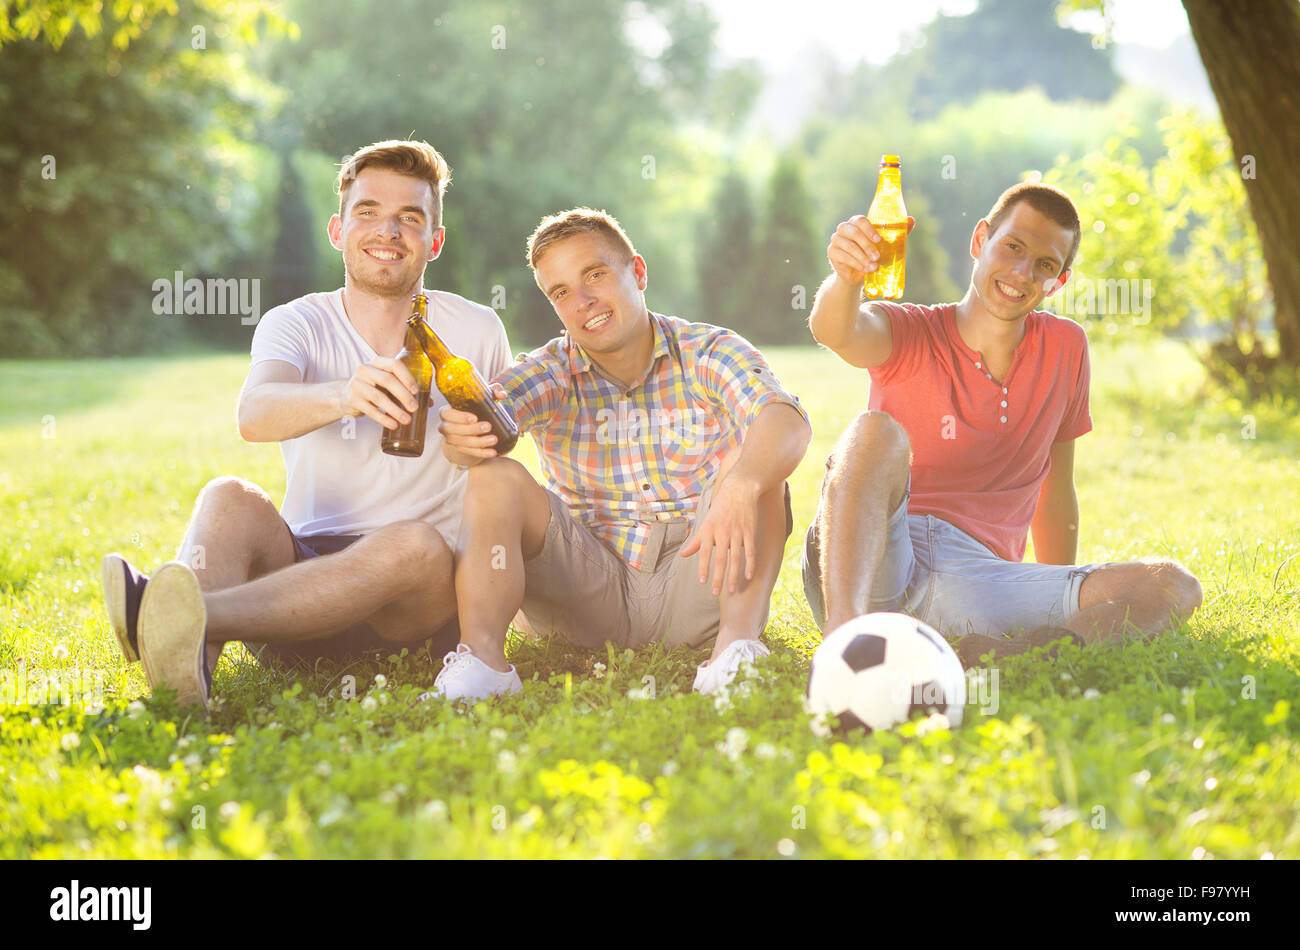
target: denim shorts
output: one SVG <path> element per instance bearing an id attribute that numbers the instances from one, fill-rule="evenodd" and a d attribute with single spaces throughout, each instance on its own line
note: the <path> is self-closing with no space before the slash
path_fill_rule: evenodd
<path id="1" fill-rule="evenodd" d="M 991 636 L 1020 632 L 1047 625 L 1060 627 L 1079 612 L 1079 595 L 1085 576 L 1103 565 L 1049 565 L 1009 561 L 995 555 L 986 546 L 953 525 L 932 515 L 909 514 L 910 477 L 906 494 L 888 521 L 884 556 L 871 590 L 870 611 L 903 611 L 923 621 L 950 639 L 973 633 Z M 818 526 L 821 505 L 806 535 L 802 568 L 805 594 L 818 627 L 826 627 L 820 568 Z"/>
<path id="2" fill-rule="evenodd" d="M 423 645 L 426 639 L 433 638 L 429 648 L 435 660 L 454 649 L 460 638 L 458 620 L 454 618 L 439 629 L 427 631 L 426 638 L 407 642 L 398 642 L 384 639 L 367 623 L 361 622 L 335 634 L 319 638 L 284 642 L 246 642 L 245 646 L 261 666 L 269 669 L 279 666 L 312 665 L 316 660 L 325 659 L 340 662 L 398 654 L 404 646 L 414 655 Z M 318 535 L 307 537 L 293 536 L 296 562 L 337 553 L 360 539 L 363 535 Z"/>

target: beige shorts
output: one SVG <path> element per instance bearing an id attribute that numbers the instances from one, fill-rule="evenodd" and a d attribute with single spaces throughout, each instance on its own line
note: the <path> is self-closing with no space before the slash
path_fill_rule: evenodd
<path id="1" fill-rule="evenodd" d="M 702 495 L 693 523 L 683 520 L 653 522 L 645 568 L 632 568 L 573 517 L 564 501 L 548 490 L 551 516 L 541 552 L 525 563 L 525 591 L 522 610 L 533 632 L 543 636 L 558 634 L 576 645 L 596 650 L 608 642 L 621 646 L 637 647 L 659 640 L 667 646 L 701 647 L 717 635 L 719 624 L 719 598 L 713 596 L 710 585 L 698 581 L 698 552 L 685 559 L 677 554 L 706 516 L 715 486 L 711 485 Z M 785 487 L 786 537 L 792 532 L 793 524 L 788 483 Z"/>

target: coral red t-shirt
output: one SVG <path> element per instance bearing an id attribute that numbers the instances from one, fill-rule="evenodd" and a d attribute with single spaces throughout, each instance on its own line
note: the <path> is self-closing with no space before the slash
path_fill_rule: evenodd
<path id="1" fill-rule="evenodd" d="M 1089 408 L 1090 368 L 1086 335 L 1079 323 L 1042 311 L 1030 311 L 1009 372 L 1001 383 L 992 378 L 980 353 L 967 346 L 956 329 L 956 304 L 931 306 L 875 302 L 890 314 L 893 347 L 888 361 L 870 371 L 869 408 L 888 412 L 909 435 L 913 453 L 909 514 L 931 514 L 961 529 L 1007 561 L 1022 561 L 1042 482 L 1049 470 L 1051 444 L 1071 440 L 1092 430 Z"/>

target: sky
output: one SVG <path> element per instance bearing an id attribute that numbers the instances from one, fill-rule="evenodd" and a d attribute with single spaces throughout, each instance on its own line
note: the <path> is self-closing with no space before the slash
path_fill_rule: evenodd
<path id="1" fill-rule="evenodd" d="M 941 13 L 956 14 L 969 13 L 975 6 L 974 0 L 798 0 L 796 15 L 765 15 L 768 9 L 790 10 L 789 5 L 771 0 L 705 0 L 719 22 L 716 44 L 727 59 L 753 57 L 768 63 L 770 74 L 813 45 L 823 47 L 845 67 L 851 67 L 864 57 L 875 64 L 884 62 L 899 49 L 900 40 Z M 1114 0 L 1114 41 L 1162 48 L 1190 30 L 1180 0 Z M 1048 0 L 1023 0 L 1028 3 L 1052 2 Z"/>

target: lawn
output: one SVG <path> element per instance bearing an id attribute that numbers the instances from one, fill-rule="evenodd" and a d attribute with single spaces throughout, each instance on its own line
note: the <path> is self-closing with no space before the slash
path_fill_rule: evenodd
<path id="1" fill-rule="evenodd" d="M 381 662 L 269 675 L 231 647 L 216 674 L 214 709 L 207 719 L 178 714 L 167 698 L 150 699 L 141 668 L 123 661 L 100 602 L 99 558 L 118 549 L 147 571 L 174 556 L 196 492 L 215 474 L 239 473 L 282 498 L 284 475 L 278 446 L 241 443 L 233 408 L 248 360 L 235 356 L 0 364 L 0 704 L 0 857 L 594 857 L 1291 857 L 1300 849 L 1300 757 L 1292 699 L 1300 694 L 1300 424 L 1293 405 L 1246 406 L 1207 396 L 1198 365 L 1179 344 L 1123 341 L 1093 333 L 1093 430 L 1077 447 L 1082 562 L 1174 556 L 1202 579 L 1205 604 L 1186 627 L 1149 642 L 1008 659 L 985 678 L 987 704 L 967 706 L 959 729 L 921 720 L 872 736 L 818 735 L 800 708 L 810 655 L 818 641 L 799 583 L 800 539 L 814 512 L 824 458 L 838 433 L 865 404 L 866 376 L 809 347 L 770 350 L 773 367 L 811 412 L 816 440 L 792 480 L 795 522 L 766 635 L 774 656 L 720 701 L 690 693 L 694 668 L 705 654 L 651 650 L 589 654 L 512 639 L 508 652 L 525 683 L 523 694 L 468 708 L 414 702 L 441 663 L 422 650 Z"/>

